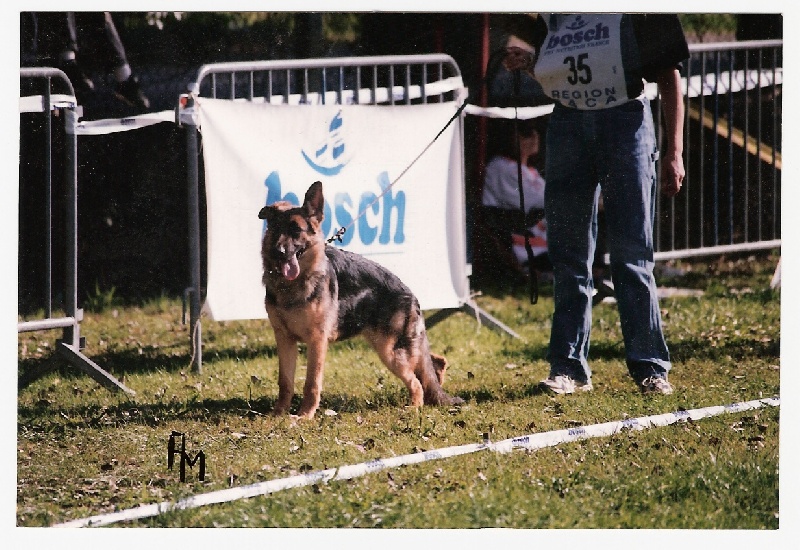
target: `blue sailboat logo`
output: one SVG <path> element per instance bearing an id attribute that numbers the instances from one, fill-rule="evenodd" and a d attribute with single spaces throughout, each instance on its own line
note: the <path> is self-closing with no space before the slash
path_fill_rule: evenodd
<path id="1" fill-rule="evenodd" d="M 328 176 L 334 176 L 338 174 L 350 160 L 349 156 L 345 154 L 346 147 L 342 131 L 343 120 L 341 111 L 339 111 L 330 122 L 325 136 L 311 151 L 301 150 L 302 155 L 306 161 L 314 170 L 323 175 Z"/>

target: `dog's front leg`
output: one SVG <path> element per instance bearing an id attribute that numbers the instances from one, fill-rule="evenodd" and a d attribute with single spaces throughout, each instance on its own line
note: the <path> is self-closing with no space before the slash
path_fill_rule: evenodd
<path id="1" fill-rule="evenodd" d="M 307 371 L 303 397 L 298 414 L 299 418 L 312 419 L 320 403 L 324 367 L 328 343 L 325 335 L 322 333 L 314 335 L 307 344 Z"/>
<path id="2" fill-rule="evenodd" d="M 294 392 L 295 374 L 298 352 L 297 343 L 295 339 L 290 336 L 284 331 L 276 328 L 275 335 L 279 358 L 279 389 L 278 398 L 273 410 L 273 415 L 281 415 L 286 413 L 289 409 Z"/>

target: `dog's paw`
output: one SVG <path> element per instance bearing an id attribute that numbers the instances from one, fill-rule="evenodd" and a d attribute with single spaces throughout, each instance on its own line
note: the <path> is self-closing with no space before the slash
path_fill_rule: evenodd
<path id="1" fill-rule="evenodd" d="M 455 396 L 451 396 L 440 388 L 438 390 L 429 394 L 426 394 L 425 405 L 436 406 L 448 406 L 465 404 L 465 402 L 462 398 Z"/>
<path id="2" fill-rule="evenodd" d="M 295 418 L 299 420 L 311 420 L 314 418 L 316 410 L 314 409 L 315 410 L 306 411 L 300 410 L 296 416 L 292 415 Z"/>

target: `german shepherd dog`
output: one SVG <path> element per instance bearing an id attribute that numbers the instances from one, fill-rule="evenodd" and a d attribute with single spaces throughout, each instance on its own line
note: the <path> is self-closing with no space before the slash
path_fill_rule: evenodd
<path id="1" fill-rule="evenodd" d="M 442 389 L 447 363 L 446 358 L 431 353 L 418 300 L 396 276 L 383 267 L 357 254 L 327 246 L 321 227 L 324 202 L 321 182 L 317 181 L 306 192 L 303 205 L 298 207 L 284 200 L 265 206 L 259 211 L 259 219 L 267 219 L 267 228 L 262 240 L 263 282 L 265 289 L 265 305 L 275 336 L 279 358 L 279 395 L 272 413 L 278 415 L 287 413 L 294 393 L 294 383 L 299 341 L 307 344 L 307 375 L 298 417 L 312 419 L 319 405 L 325 360 L 329 342 L 345 339 L 360 334 L 365 337 L 391 372 L 401 379 L 408 389 L 412 406 L 461 404 L 464 400 L 449 395 Z"/>

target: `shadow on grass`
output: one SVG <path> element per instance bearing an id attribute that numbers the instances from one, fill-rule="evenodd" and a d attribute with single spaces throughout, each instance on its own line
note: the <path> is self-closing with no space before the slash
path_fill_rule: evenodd
<path id="1" fill-rule="evenodd" d="M 777 360 L 780 358 L 780 341 L 777 339 L 753 337 L 737 337 L 716 339 L 698 337 L 679 340 L 671 340 L 667 337 L 667 344 L 673 361 L 706 360 L 722 360 L 756 358 L 760 359 L 773 358 Z M 589 360 L 625 360 L 624 342 L 620 341 L 603 341 L 590 343 Z M 530 345 L 521 350 L 504 350 L 500 352 L 509 360 L 546 360 L 548 348 L 547 344 Z"/>
<path id="2" fill-rule="evenodd" d="M 134 423 L 155 427 L 177 420 L 222 423 L 224 416 L 235 415 L 252 419 L 271 415 L 278 396 L 262 396 L 250 399 L 239 397 L 221 399 L 192 397 L 181 400 L 175 400 L 152 403 L 136 403 L 130 400 L 114 405 L 81 405 L 68 408 L 44 399 L 30 406 L 19 406 L 18 418 L 25 421 L 26 429 L 33 430 L 42 429 L 47 431 L 69 429 L 95 429 Z M 342 413 L 356 413 L 368 411 L 377 411 L 387 408 L 401 408 L 407 405 L 407 397 L 404 392 L 375 392 L 366 399 L 342 394 L 324 394 L 315 416 L 320 417 L 329 409 Z M 294 415 L 299 408 L 302 396 L 296 393 L 289 410 Z M 52 411 L 56 406 L 61 414 L 61 420 L 51 425 Z M 42 419 L 47 428 L 37 423 L 35 419 Z M 289 419 L 289 415 L 284 415 L 276 419 L 284 418 Z"/>
<path id="3" fill-rule="evenodd" d="M 766 340 L 755 338 L 737 338 L 723 339 L 714 341 L 698 337 L 673 342 L 668 340 L 668 344 L 673 360 L 683 361 L 692 360 L 728 360 L 733 359 L 738 361 L 749 358 L 755 358 L 760 359 L 773 358 L 777 360 L 780 358 L 780 341 L 770 339 Z"/>
<path id="4" fill-rule="evenodd" d="M 176 420 L 207 422 L 215 424 L 225 423 L 223 417 L 232 415 L 253 419 L 261 417 L 270 417 L 278 395 L 262 396 L 253 398 L 235 397 L 220 399 L 202 397 L 198 394 L 181 400 L 160 401 L 153 403 L 136 403 L 134 399 L 126 399 L 114 405 L 95 404 L 66 407 L 43 398 L 32 405 L 18 407 L 18 419 L 28 430 L 61 431 L 69 429 L 95 429 L 135 424 L 157 427 Z M 316 417 L 322 417 L 329 408 L 337 413 L 360 413 L 390 409 L 398 410 L 408 406 L 408 395 L 404 388 L 385 388 L 371 392 L 368 397 L 339 393 L 323 393 Z M 522 387 L 511 388 L 466 390 L 450 393 L 465 400 L 467 404 L 478 404 L 494 401 L 511 401 L 544 394 L 544 390 L 536 382 Z M 290 410 L 293 415 L 299 410 L 302 394 L 294 394 Z M 457 406 L 441 406 L 441 410 L 458 410 Z M 54 422 L 52 413 L 56 407 L 60 413 Z M 289 418 L 288 414 L 275 419 Z"/>
<path id="5" fill-rule="evenodd" d="M 500 401 L 505 402 L 543 395 L 551 395 L 537 381 L 528 384 L 522 387 L 505 387 L 501 389 L 497 389 L 481 388 L 456 392 L 456 395 L 462 398 L 468 403 L 473 403 L 477 405 L 488 402 Z"/>
<path id="6" fill-rule="evenodd" d="M 166 348 L 129 348 L 93 355 L 88 351 L 84 354 L 105 371 L 118 377 L 124 374 L 139 374 L 159 371 L 174 372 L 192 368 L 192 356 L 187 344 L 185 352 L 173 352 Z M 212 364 L 218 361 L 237 360 L 251 360 L 277 357 L 277 348 L 273 345 L 262 345 L 243 348 L 228 348 L 220 349 L 208 347 L 203 350 L 203 364 Z M 18 365 L 20 387 L 24 387 L 34 381 L 26 375 L 30 373 L 55 371 L 64 376 L 81 372 L 55 354 L 47 357 L 19 360 Z"/>
<path id="7" fill-rule="evenodd" d="M 213 422 L 229 414 L 254 418 L 269 414 L 275 403 L 275 396 L 261 396 L 251 399 L 240 397 L 221 399 L 202 397 L 199 393 L 180 400 L 140 403 L 130 400 L 107 406 L 95 405 L 77 406 L 69 410 L 46 399 L 18 409 L 18 418 L 29 420 L 29 426 L 37 425 L 37 418 L 55 429 L 70 427 L 76 428 L 134 423 L 157 426 L 174 419 L 190 419 Z M 700 360 L 740 361 L 749 358 L 762 360 L 780 358 L 780 341 L 765 337 L 737 337 L 713 339 L 699 336 L 668 343 L 674 361 L 681 362 Z M 90 358 L 114 375 L 160 371 L 177 372 L 190 369 L 191 356 L 187 353 L 173 353 L 167 348 L 145 349 L 140 354 L 137 348 L 104 353 Z M 408 395 L 403 387 L 375 389 L 366 397 L 343 393 L 323 392 L 318 416 L 328 409 L 341 413 L 355 413 L 405 407 L 408 403 Z M 471 388 L 451 393 L 471 404 L 513 401 L 547 393 L 536 381 L 520 386 Z M 264 345 L 244 348 L 207 349 L 204 353 L 205 365 L 211 365 L 218 361 L 245 360 L 278 357 L 275 346 Z M 622 342 L 603 341 L 592 344 L 589 360 L 611 360 L 624 361 L 624 348 Z M 504 350 L 500 352 L 509 361 L 546 361 L 547 344 L 526 346 L 520 350 Z M 53 357 L 20 361 L 19 368 L 21 375 L 27 370 L 40 368 L 53 361 Z M 59 364 L 56 370 L 66 377 L 84 375 L 64 361 L 56 360 Z M 66 425 L 59 421 L 55 427 L 49 420 L 55 407 L 69 418 Z M 296 412 L 299 408 L 301 396 L 297 394 L 293 399 L 291 411 Z M 277 394 L 277 388 L 266 388 L 267 392 Z"/>
<path id="8" fill-rule="evenodd" d="M 623 342 L 600 341 L 591 343 L 589 355 L 589 359 L 602 360 L 624 360 L 625 356 Z M 526 346 L 521 350 L 503 350 L 500 352 L 510 360 L 539 360 L 546 361 L 549 346 L 545 343 Z"/>

